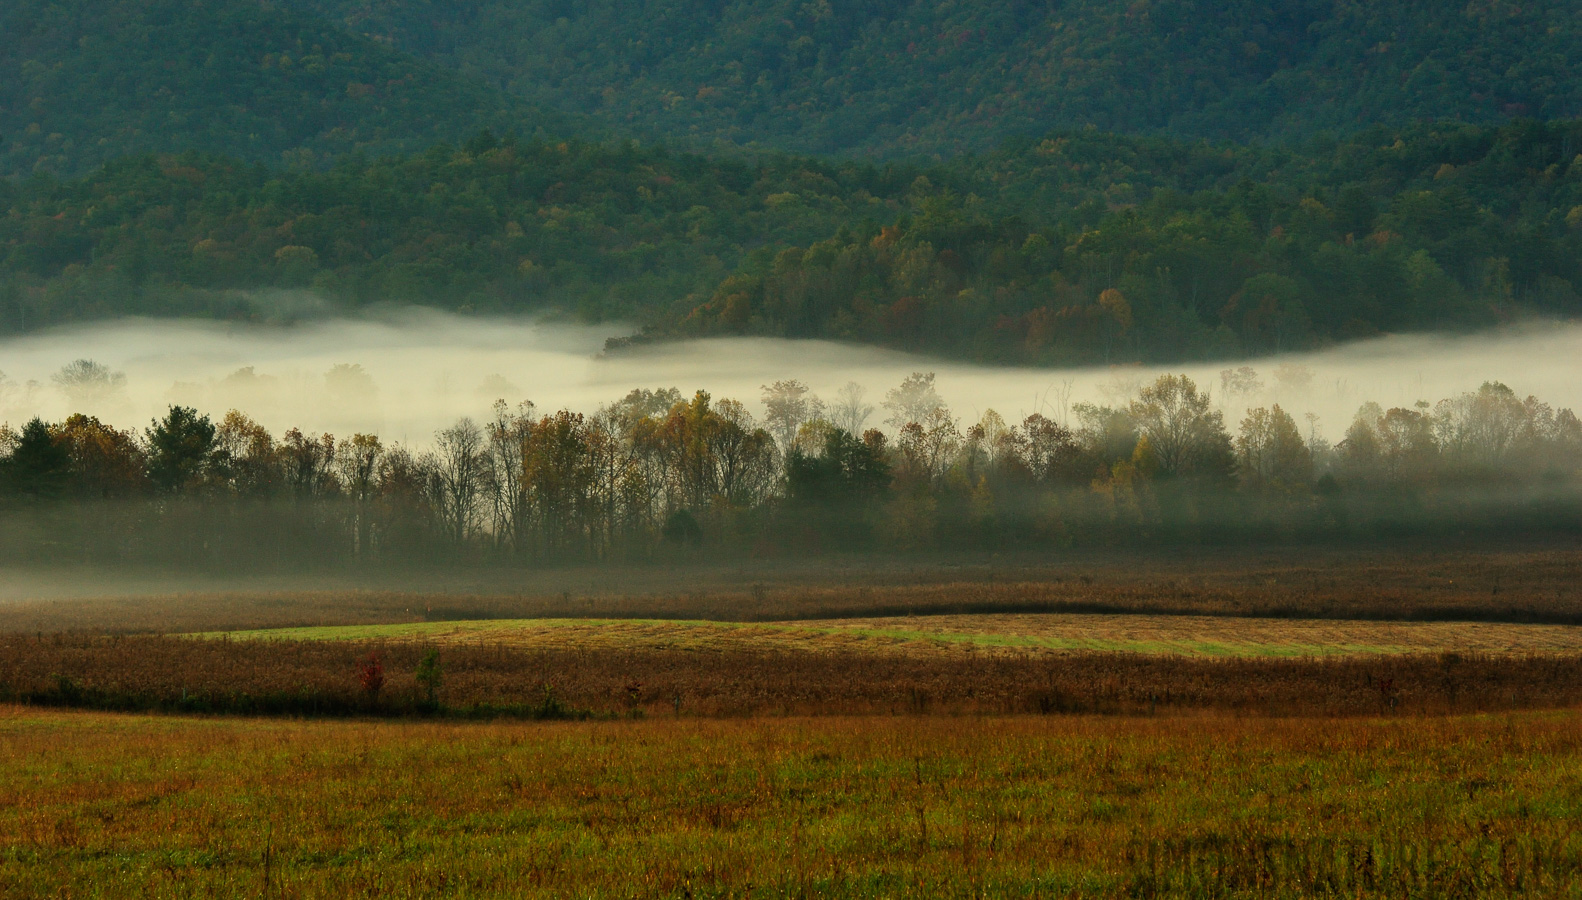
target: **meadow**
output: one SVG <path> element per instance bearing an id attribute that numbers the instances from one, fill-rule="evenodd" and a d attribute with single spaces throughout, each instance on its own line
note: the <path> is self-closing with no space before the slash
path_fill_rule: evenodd
<path id="1" fill-rule="evenodd" d="M 1384 622 L 1360 620 L 1241 618 L 1202 616 L 1079 614 L 1067 613 L 906 616 L 753 623 L 648 619 L 508 619 L 264 629 L 210 633 L 204 637 L 243 640 L 313 640 L 411 642 L 438 647 L 492 645 L 535 650 L 667 650 L 901 654 L 914 656 L 1066 654 L 1087 652 L 1138 653 L 1196 656 L 1321 656 L 1400 653 L 1569 654 L 1582 650 L 1582 626 L 1472 622 Z"/>
<path id="2" fill-rule="evenodd" d="M 1091 653 L 1045 656 L 922 656 L 886 654 L 665 650 L 523 650 L 500 645 L 465 645 L 442 649 L 443 685 L 432 702 L 415 676 L 426 653 L 425 645 L 326 641 L 207 641 L 161 637 L 12 636 L 0 639 L 0 701 L 109 710 L 319 716 L 584 718 L 881 715 L 980 715 L 1094 713 L 1129 715 L 1216 710 L 1270 716 L 1438 715 L 1468 712 L 1572 707 L 1582 696 L 1582 658 L 1575 656 L 1511 656 L 1447 654 L 1356 655 L 1321 658 L 1257 657 L 1202 658 L 1136 653 Z M 361 681 L 359 668 L 372 654 L 383 668 L 381 692 L 372 695 Z"/>
<path id="3" fill-rule="evenodd" d="M 1582 847 L 1574 822 L 1582 812 L 1582 721 L 1571 711 L 1421 719 L 1252 719 L 1215 715 L 1164 717 L 891 717 L 559 723 L 332 722 L 149 717 L 0 707 L 0 892 L 9 897 L 191 896 L 965 897 L 1168 896 L 1577 896 Z"/>
<path id="4" fill-rule="evenodd" d="M 1582 878 L 1582 600 L 1574 587 L 1582 553 L 1554 547 L 1522 550 L 1101 556 L 977 567 L 946 563 L 818 572 L 793 566 L 660 572 L 544 570 L 522 585 L 436 576 L 403 584 L 234 590 L 162 590 L 0 603 L 0 896 L 1023 897 L 1582 896 Z M 425 657 L 439 661 L 441 680 L 421 682 Z M 363 674 L 376 657 L 382 674 L 373 691 Z"/>

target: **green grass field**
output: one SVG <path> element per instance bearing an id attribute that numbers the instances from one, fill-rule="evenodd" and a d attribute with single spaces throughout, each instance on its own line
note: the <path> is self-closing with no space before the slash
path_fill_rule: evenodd
<path id="1" fill-rule="evenodd" d="M 1582 628 L 1573 615 L 1574 558 L 1483 571 L 1449 554 L 1442 576 L 1329 566 L 1290 577 L 1227 567 L 1226 574 L 1005 584 L 949 581 L 881 589 L 847 585 L 518 597 L 360 593 L 190 595 L 17 604 L 0 610 L 0 687 L 39 706 L 0 705 L 0 898 L 67 897 L 1258 897 L 1582 897 Z M 472 704 L 539 704 L 550 686 L 584 721 L 464 718 Z M 418 705 L 417 666 L 432 648 L 445 665 L 440 707 Z M 369 698 L 356 663 L 376 653 L 385 663 L 384 694 Z M 168 715 L 109 713 L 92 709 L 164 709 Z"/>
<path id="2" fill-rule="evenodd" d="M 1578 896 L 1582 891 L 1582 716 L 1572 711 L 1436 719 L 1250 720 L 1213 716 L 1166 718 L 899 718 L 463 724 L 185 719 L 0 708 L 0 894 L 7 897 L 380 896 L 624 897 L 1183 896 Z"/>
<path id="3" fill-rule="evenodd" d="M 1582 627 L 1559 625 L 1275 619 L 1145 615 L 1005 614 L 866 618 L 765 623 L 638 619 L 512 619 L 286 628 L 204 633 L 205 637 L 240 639 L 406 641 L 438 644 L 473 643 L 544 649 L 642 649 L 844 651 L 909 654 L 1122 652 L 1195 656 L 1301 656 L 1441 652 L 1541 654 L 1582 652 Z"/>

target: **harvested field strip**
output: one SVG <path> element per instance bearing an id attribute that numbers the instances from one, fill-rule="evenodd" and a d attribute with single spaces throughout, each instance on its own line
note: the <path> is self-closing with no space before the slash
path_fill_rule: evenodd
<path id="1" fill-rule="evenodd" d="M 532 648 L 459 640 L 438 647 L 445 680 L 436 700 L 458 714 L 481 707 L 518 711 L 552 697 L 567 708 L 609 716 L 738 716 L 799 714 L 1040 713 L 1088 712 L 1133 714 L 1176 709 L 1217 709 L 1276 715 L 1363 715 L 1387 712 L 1431 714 L 1572 706 L 1582 702 L 1582 655 L 1374 654 L 1310 658 L 1099 653 L 973 654 L 641 649 Z M 399 641 L 204 640 L 178 636 L 0 635 L 0 699 L 104 709 L 336 715 L 375 713 L 390 715 L 426 714 L 414 671 L 435 642 Z M 378 653 L 386 673 L 382 693 L 371 699 L 360 686 L 357 661 Z"/>
<path id="2" fill-rule="evenodd" d="M 8 897 L 107 896 L 476 897 L 1011 897 L 1265 896 L 1454 897 L 1574 896 L 1582 870 L 1582 715 L 1572 712 L 1439 719 L 1258 720 L 1212 715 L 1134 720 L 1091 718 L 819 719 L 522 724 L 222 720 L 73 713 L 0 706 L 0 893 Z"/>
<path id="3" fill-rule="evenodd" d="M 1002 615 L 950 615 L 765 623 L 750 623 L 625 619 L 534 619 L 463 621 L 273 629 L 222 633 L 230 639 L 413 641 L 425 643 L 501 645 L 531 649 L 846 652 L 915 655 L 1117 652 L 1195 656 L 1321 656 L 1400 653 L 1567 654 L 1582 652 L 1582 626 L 1472 623 L 1410 623 L 1142 615 L 1010 614 Z"/>

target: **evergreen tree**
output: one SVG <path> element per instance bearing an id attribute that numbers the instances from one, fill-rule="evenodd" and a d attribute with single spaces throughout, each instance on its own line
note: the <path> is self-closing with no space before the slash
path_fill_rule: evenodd
<path id="1" fill-rule="evenodd" d="M 51 500 L 63 496 L 67 490 L 70 473 L 71 461 L 67 448 L 55 440 L 48 426 L 40 418 L 35 417 L 24 426 L 9 457 L 0 463 L 0 472 L 6 492 L 12 496 L 25 500 Z"/>
<path id="2" fill-rule="evenodd" d="M 216 428 L 206 415 L 201 415 L 189 407 L 171 406 L 165 418 L 154 422 L 147 433 L 149 478 L 158 488 L 171 493 L 181 492 L 199 483 L 206 475 L 216 442 Z"/>

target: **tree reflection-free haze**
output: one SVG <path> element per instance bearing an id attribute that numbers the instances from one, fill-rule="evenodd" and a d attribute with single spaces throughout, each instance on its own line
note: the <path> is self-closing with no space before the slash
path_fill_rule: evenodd
<path id="1" fill-rule="evenodd" d="M 1209 390 L 1232 424 L 1249 408 L 1276 402 L 1331 440 L 1338 440 L 1361 404 L 1372 400 L 1386 407 L 1438 401 L 1496 379 L 1559 406 L 1582 406 L 1582 383 L 1574 376 L 1582 345 L 1582 325 L 1543 324 L 1477 336 L 1393 336 L 1312 353 L 1236 363 L 1059 370 L 985 367 L 829 342 L 764 339 L 716 339 L 660 345 L 607 356 L 600 352 L 606 338 L 623 331 L 619 326 L 590 327 L 517 319 L 476 319 L 429 311 L 411 311 L 374 318 L 325 320 L 287 328 L 137 319 L 66 329 L 0 343 L 0 420 L 18 425 L 34 414 L 55 421 L 72 412 L 90 412 L 116 427 L 142 427 L 176 403 L 216 416 L 237 407 L 276 432 L 292 427 L 338 434 L 377 433 L 385 440 L 427 446 L 436 431 L 467 415 L 483 420 L 496 399 L 590 412 L 635 387 L 672 387 L 742 400 L 760 416 L 762 385 L 798 378 L 833 408 L 854 383 L 874 403 L 916 371 L 935 372 L 938 393 L 955 415 L 972 422 L 990 408 L 1013 420 L 1035 412 L 1060 421 L 1076 402 L 1121 403 L 1160 372 L 1184 372 Z"/>

